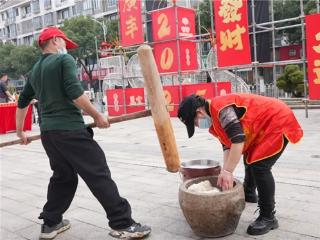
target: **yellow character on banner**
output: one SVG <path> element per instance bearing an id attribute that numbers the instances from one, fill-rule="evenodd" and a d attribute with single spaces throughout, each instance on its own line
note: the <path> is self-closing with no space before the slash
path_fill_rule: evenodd
<path id="1" fill-rule="evenodd" d="M 202 90 L 197 90 L 196 95 L 202 96 L 206 96 L 205 95 L 207 91 L 207 89 L 200 89 Z"/>
<path id="2" fill-rule="evenodd" d="M 221 45 L 220 49 L 221 51 L 225 51 L 228 48 L 233 48 L 236 50 L 243 50 L 243 47 L 241 35 L 246 32 L 246 31 L 245 27 L 240 27 L 237 23 L 236 25 L 236 29 L 232 31 L 229 30 L 229 29 L 224 32 L 225 31 L 220 31 L 220 41 Z M 235 48 L 233 47 L 236 46 Z"/>
<path id="3" fill-rule="evenodd" d="M 114 93 L 116 94 L 113 94 L 114 109 L 117 113 L 119 111 L 119 107 L 118 94 Z"/>
<path id="4" fill-rule="evenodd" d="M 134 34 L 137 30 L 138 31 L 137 23 L 136 22 L 136 18 L 132 16 L 129 16 L 129 19 L 125 22 L 126 24 L 126 30 L 125 34 L 127 37 L 129 34 L 132 39 L 134 38 Z"/>
<path id="5" fill-rule="evenodd" d="M 320 60 L 315 60 L 314 62 L 314 66 L 317 67 L 313 69 L 313 71 L 316 75 L 316 79 L 313 80 L 315 84 L 320 84 Z"/>
<path id="6" fill-rule="evenodd" d="M 320 54 L 320 44 L 316 46 L 313 46 L 313 48 L 316 52 Z M 316 34 L 315 37 L 317 41 L 320 41 L 320 32 Z"/>
<path id="7" fill-rule="evenodd" d="M 167 15 L 163 13 L 162 13 L 158 16 L 157 21 L 157 23 L 160 24 L 159 30 L 158 30 L 157 34 L 159 38 L 160 39 L 166 36 L 170 35 L 171 31 L 171 28 L 168 23 L 169 23 Z"/>
<path id="8" fill-rule="evenodd" d="M 223 23 L 227 23 L 231 22 L 240 21 L 241 19 L 241 13 L 237 13 L 238 9 L 242 7 L 243 5 L 243 4 L 242 0 L 221 0 L 221 5 L 218 12 L 219 16 L 223 18 Z"/>
<path id="9" fill-rule="evenodd" d="M 137 9 L 136 4 L 137 0 L 124 0 L 124 5 L 123 12 L 130 11 L 134 8 L 135 10 Z"/>
<path id="10" fill-rule="evenodd" d="M 172 66 L 174 58 L 174 56 L 173 52 L 171 48 L 165 48 L 162 52 L 160 58 L 160 67 L 164 70 L 169 70 Z"/>
<path id="11" fill-rule="evenodd" d="M 168 90 L 164 90 L 164 95 L 165 97 L 167 110 L 170 112 L 174 110 L 174 103 L 172 101 L 172 96 L 171 94 Z"/>

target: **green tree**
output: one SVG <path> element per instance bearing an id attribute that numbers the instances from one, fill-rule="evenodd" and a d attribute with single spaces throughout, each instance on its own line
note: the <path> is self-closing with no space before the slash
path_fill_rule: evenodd
<path id="1" fill-rule="evenodd" d="M 28 71 L 32 68 L 33 65 L 37 60 L 40 55 L 40 51 L 36 47 L 32 46 L 27 46 L 23 45 L 19 46 L 9 43 L 0 45 L 0 70 L 8 73 L 9 76 L 15 78 L 19 78 L 26 75 Z"/>
<path id="2" fill-rule="evenodd" d="M 113 47 L 115 48 L 119 46 L 119 23 L 118 25 L 119 20 L 115 19 L 114 19 L 106 22 L 107 31 L 106 38 L 107 41 L 112 44 Z"/>
<path id="3" fill-rule="evenodd" d="M 288 93 L 292 93 L 293 95 L 297 97 L 301 97 L 303 95 L 304 91 L 304 85 L 303 80 L 304 76 L 298 65 L 287 65 L 285 68 L 284 72 L 277 80 L 277 86 L 278 88 L 283 90 Z"/>
<path id="4" fill-rule="evenodd" d="M 99 24 L 90 18 L 85 16 L 77 17 L 65 20 L 62 29 L 66 34 L 69 38 L 76 42 L 79 46 L 77 49 L 69 51 L 70 54 L 74 56 L 79 65 L 81 65 L 85 71 L 88 75 L 91 83 L 92 83 L 92 79 L 93 63 L 95 62 L 96 56 L 95 39 L 97 36 L 97 41 L 100 42 L 103 40 L 103 32 Z"/>
<path id="5" fill-rule="evenodd" d="M 212 18 L 210 10 L 210 0 L 203 0 L 198 3 L 198 9 L 196 9 L 196 31 L 198 35 L 199 33 L 199 21 L 200 23 L 201 34 L 212 32 L 211 29 L 211 18 Z M 213 13 L 212 14 L 213 16 Z"/>
<path id="6" fill-rule="evenodd" d="M 15 76 L 19 78 L 21 75 L 26 76 L 27 73 L 31 70 L 33 66 L 36 62 L 41 54 L 40 50 L 36 47 L 32 46 L 21 45 L 16 47 L 11 51 L 10 58 L 11 65 L 14 70 L 15 68 Z"/>
<path id="7" fill-rule="evenodd" d="M 12 67 L 10 60 L 10 56 L 11 52 L 15 47 L 16 46 L 10 43 L 0 44 L 0 60 L 1 58 L 0 65 L 0 71 L 8 73 L 10 75 L 14 73 L 14 69 Z"/>
<path id="8" fill-rule="evenodd" d="M 88 75 L 90 80 L 90 84 L 92 84 L 92 79 L 93 65 L 96 61 L 96 54 L 95 37 L 99 46 L 104 39 L 102 27 L 95 21 L 89 17 L 85 16 L 80 16 L 65 20 L 62 29 L 66 34 L 69 38 L 76 42 L 80 46 L 77 49 L 70 51 L 70 54 L 74 56 L 79 65 L 81 65 L 85 71 Z M 117 41 L 118 30 L 117 26 L 116 21 L 107 22 L 107 41 L 113 42 Z M 99 20 L 100 22 L 103 20 Z"/>
<path id="9" fill-rule="evenodd" d="M 300 1 L 282 0 L 274 0 L 274 16 L 275 20 L 279 20 L 297 17 L 301 15 L 300 8 Z M 301 28 L 299 25 L 298 27 L 285 29 L 278 32 L 281 35 L 287 35 L 290 43 L 293 44 L 301 43 L 302 36 L 301 32 Z M 316 12 L 316 0 L 304 0 L 303 2 L 304 14 L 311 14 Z M 300 23 L 300 20 L 296 20 L 287 22 L 283 23 L 280 23 L 276 24 L 276 27 L 288 26 L 298 24 Z"/>

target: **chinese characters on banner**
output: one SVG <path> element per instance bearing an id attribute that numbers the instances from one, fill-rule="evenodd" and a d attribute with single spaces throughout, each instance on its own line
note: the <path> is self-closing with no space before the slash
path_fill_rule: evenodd
<path id="1" fill-rule="evenodd" d="M 117 116 L 121 115 L 125 113 L 130 113 L 145 110 L 145 97 L 144 88 L 128 88 L 126 89 L 110 89 L 106 90 L 107 101 L 108 107 L 108 115 L 113 116 Z M 182 85 L 182 98 L 183 98 L 191 94 L 197 94 L 205 97 L 206 98 L 212 98 L 216 96 L 215 88 L 217 87 L 217 92 L 219 96 L 231 93 L 231 82 L 219 82 L 217 83 L 212 83 L 194 84 Z M 176 117 L 178 109 L 179 103 L 180 85 L 174 86 L 163 86 L 163 89 L 166 101 L 168 111 L 171 117 Z M 124 109 L 124 101 L 126 106 Z"/>
<path id="2" fill-rule="evenodd" d="M 196 51 L 196 43 L 194 42 L 195 30 L 195 11 L 191 9 L 176 6 L 154 11 L 152 13 L 152 25 L 154 44 L 154 54 L 159 73 L 173 73 L 179 71 L 179 63 L 180 65 L 180 71 L 188 71 L 197 70 L 198 66 Z M 176 40 L 178 36 L 180 40 Z M 177 50 L 179 45 L 179 51 Z"/>
<path id="3" fill-rule="evenodd" d="M 144 92 L 144 88 L 127 88 L 126 90 L 125 88 L 126 107 L 126 111 L 127 113 L 131 113 L 139 111 L 145 110 L 145 103 Z"/>
<path id="4" fill-rule="evenodd" d="M 248 24 L 247 7 L 247 0 L 213 0 L 214 11 L 215 21 L 215 27 L 217 39 L 217 48 L 218 66 L 220 67 L 238 65 L 247 64 L 251 64 L 251 58 L 249 36 Z"/>
<path id="5" fill-rule="evenodd" d="M 117 116 L 121 115 L 125 113 L 124 108 L 124 102 L 123 89 L 107 89 L 106 92 L 108 108 L 108 115 L 113 116 Z"/>
<path id="6" fill-rule="evenodd" d="M 306 33 L 307 45 L 306 43 L 307 48 L 308 72 L 309 94 L 309 98 L 312 100 L 320 100 L 320 24 L 319 26 L 320 18 L 320 14 L 314 14 L 312 15 L 306 15 Z"/>
<path id="7" fill-rule="evenodd" d="M 119 0 L 118 3 L 118 9 L 120 16 L 120 27 L 121 43 L 123 47 L 128 46 L 140 44 L 144 42 L 144 38 L 142 28 L 142 23 L 141 4 L 141 0 Z"/>

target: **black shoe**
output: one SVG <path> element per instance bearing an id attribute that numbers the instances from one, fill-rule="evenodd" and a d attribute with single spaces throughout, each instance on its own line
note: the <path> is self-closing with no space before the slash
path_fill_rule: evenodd
<path id="1" fill-rule="evenodd" d="M 271 230 L 276 229 L 279 227 L 278 221 L 273 214 L 271 217 L 265 217 L 260 215 L 255 221 L 250 224 L 247 230 L 247 233 L 250 235 L 261 235 L 265 234 Z"/>
<path id="2" fill-rule="evenodd" d="M 117 230 L 113 229 L 112 230 L 109 234 L 111 236 L 120 239 L 141 239 L 149 235 L 151 231 L 151 229 L 150 227 L 146 225 L 142 225 L 139 223 L 133 223 L 132 225 L 124 229 Z"/>
<path id="3" fill-rule="evenodd" d="M 258 201 L 258 197 L 256 193 L 255 192 L 251 193 L 245 192 L 245 201 L 249 203 L 257 203 Z"/>
<path id="4" fill-rule="evenodd" d="M 67 220 L 63 220 L 58 224 L 50 227 L 44 224 L 41 225 L 41 232 L 39 238 L 41 240 L 49 240 L 53 239 L 60 233 L 64 231 L 65 231 L 71 227 L 71 225 L 69 221 Z"/>

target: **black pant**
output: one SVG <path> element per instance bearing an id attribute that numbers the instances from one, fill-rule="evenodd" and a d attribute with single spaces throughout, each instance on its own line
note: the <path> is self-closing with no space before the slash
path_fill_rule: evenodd
<path id="1" fill-rule="evenodd" d="M 69 207 L 74 197 L 77 188 L 78 180 L 78 173 L 85 182 L 91 191 L 103 207 L 109 220 L 109 226 L 114 229 L 119 229 L 128 227 L 134 222 L 131 216 L 131 209 L 130 205 L 126 199 L 120 197 L 116 184 L 112 179 L 110 171 L 107 165 L 104 153 L 97 143 L 93 139 L 93 133 L 91 129 L 82 129 L 78 130 L 61 130 L 43 131 L 41 134 L 42 143 L 49 158 L 51 167 L 53 173 L 48 186 L 47 201 L 39 218 L 44 220 L 45 224 L 51 225 L 61 222 L 63 214 Z"/>
<path id="2" fill-rule="evenodd" d="M 258 192 L 259 199 L 258 203 L 260 208 L 260 214 L 264 216 L 268 216 L 272 215 L 275 207 L 275 182 L 271 171 L 272 167 L 281 155 L 289 141 L 284 137 L 284 145 L 280 152 L 270 157 L 254 163 L 248 165 L 245 160 L 246 156 L 244 156 L 245 171 L 244 186 L 245 193 L 248 194 L 255 192 L 256 188 Z"/>

